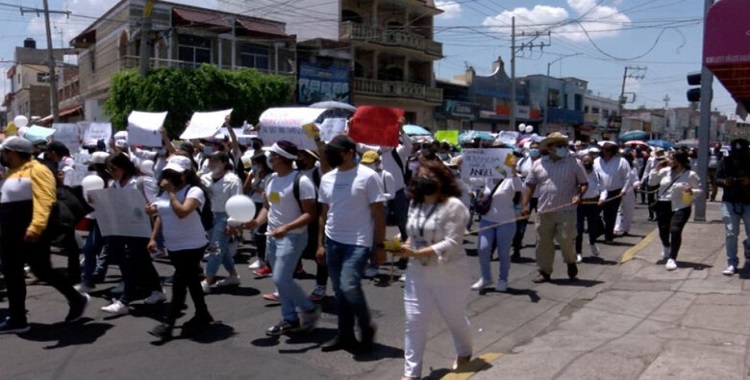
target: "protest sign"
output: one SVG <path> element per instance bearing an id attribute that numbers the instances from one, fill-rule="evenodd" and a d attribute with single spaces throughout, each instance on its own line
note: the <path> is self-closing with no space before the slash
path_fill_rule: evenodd
<path id="1" fill-rule="evenodd" d="M 81 145 L 80 134 L 80 130 L 78 124 L 56 123 L 52 127 L 56 130 L 53 139 L 56 141 L 62 142 L 70 151 L 72 153 L 79 152 Z"/>
<path id="2" fill-rule="evenodd" d="M 133 146 L 140 145 L 148 147 L 158 147 L 162 146 L 162 136 L 160 132 L 168 112 L 155 113 L 136 111 L 132 111 L 128 117 L 128 145 Z"/>
<path id="3" fill-rule="evenodd" d="M 486 179 L 503 179 L 513 175 L 514 157 L 512 153 L 512 149 L 498 148 L 481 148 L 477 149 L 462 149 L 461 179 L 475 179 L 479 178 Z"/>
<path id="4" fill-rule="evenodd" d="M 259 136 L 263 141 L 265 145 L 270 145 L 279 140 L 286 140 L 296 144 L 299 149 L 310 149 L 317 150 L 317 146 L 314 140 L 316 134 L 314 130 L 316 121 L 326 109 L 300 108 L 272 108 L 265 111 L 260 117 L 260 126 Z"/>
<path id="5" fill-rule="evenodd" d="M 331 140 L 336 136 L 342 133 L 346 127 L 346 118 L 328 118 L 323 121 L 323 123 L 319 125 L 321 139 L 325 142 L 329 142 Z"/>
<path id="6" fill-rule="evenodd" d="M 245 145 L 249 145 L 252 138 L 257 137 L 256 133 L 246 134 L 244 128 L 232 128 L 233 131 L 239 143 Z M 228 137 L 230 136 L 229 132 L 227 128 L 222 127 L 217 134 L 222 134 Z"/>
<path id="7" fill-rule="evenodd" d="M 180 139 L 187 140 L 205 138 L 209 138 L 215 135 L 225 122 L 226 116 L 231 115 L 232 109 L 227 110 L 210 112 L 195 112 L 192 116 L 189 125 L 180 137 Z"/>
<path id="8" fill-rule="evenodd" d="M 64 184 L 68 186 L 76 186 L 80 185 L 82 181 L 87 175 L 91 174 L 88 170 L 88 165 L 86 164 L 90 158 L 89 152 L 76 152 L 72 154 L 72 157 L 75 162 L 73 169 L 65 173 Z"/>
<path id="9" fill-rule="evenodd" d="M 453 145 L 458 145 L 458 141 L 459 131 L 457 130 L 440 130 L 435 132 L 435 140 L 440 142 L 445 141 Z"/>
<path id="10" fill-rule="evenodd" d="M 366 106 L 358 107 L 349 124 L 349 136 L 356 142 L 373 145 L 394 147 L 398 146 L 399 140 L 399 131 L 401 127 L 401 123 L 404 113 L 403 109 Z"/>
<path id="11" fill-rule="evenodd" d="M 150 237 L 151 231 L 150 217 L 145 212 L 146 201 L 140 191 L 132 188 L 111 188 L 109 189 L 94 190 L 87 192 L 93 201 L 92 205 L 95 209 L 96 220 L 103 236 Z"/>
<path id="12" fill-rule="evenodd" d="M 81 127 L 82 133 L 82 140 L 85 142 L 95 142 L 99 140 L 103 140 L 106 144 L 111 139 L 112 135 L 112 128 L 111 123 L 101 122 L 86 122 L 84 123 L 78 123 Z"/>
<path id="13" fill-rule="evenodd" d="M 29 128 L 24 136 L 28 141 L 34 142 L 40 140 L 46 140 L 56 132 L 56 130 L 51 128 L 43 127 L 34 125 Z"/>
<path id="14" fill-rule="evenodd" d="M 519 132 L 513 131 L 500 131 L 497 136 L 496 141 L 500 142 L 504 144 L 514 146 L 517 142 L 519 136 Z"/>

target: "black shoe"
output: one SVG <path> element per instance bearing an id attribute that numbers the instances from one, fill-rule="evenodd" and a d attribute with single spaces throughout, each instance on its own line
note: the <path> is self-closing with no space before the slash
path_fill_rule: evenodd
<path id="1" fill-rule="evenodd" d="M 335 338 L 323 344 L 321 348 L 322 352 L 329 352 L 341 350 L 354 350 L 358 348 L 358 343 L 355 338 L 345 338 L 338 334 Z"/>
<path id="2" fill-rule="evenodd" d="M 567 265 L 567 273 L 570 280 L 574 280 L 577 279 L 578 271 L 577 264 L 575 263 L 570 263 L 568 264 Z"/>
<path id="3" fill-rule="evenodd" d="M 27 322 L 21 323 L 17 323 L 8 317 L 0 324 L 0 334 L 22 334 L 27 332 L 31 329 Z"/>
<path id="4" fill-rule="evenodd" d="M 550 274 L 545 273 L 540 271 L 538 275 L 532 281 L 535 283 L 542 283 L 549 282 L 551 278 Z"/>
<path id="5" fill-rule="evenodd" d="M 79 320 L 83 316 L 86 309 L 88 305 L 90 300 L 90 296 L 85 293 L 80 293 L 81 301 L 70 304 L 70 309 L 68 314 L 65 319 L 65 322 L 73 322 Z"/>
<path id="6" fill-rule="evenodd" d="M 377 330 L 376 326 L 372 325 L 361 333 L 361 340 L 358 349 L 358 354 L 368 354 L 372 352 L 374 345 L 374 340 Z"/>
<path id="7" fill-rule="evenodd" d="M 299 320 L 291 321 L 281 320 L 280 322 L 266 330 L 266 336 L 278 336 L 289 333 L 292 333 L 300 329 L 300 324 Z"/>
<path id="8" fill-rule="evenodd" d="M 516 263 L 520 262 L 521 258 L 520 252 L 515 250 L 511 256 L 511 261 L 512 263 Z"/>
<path id="9" fill-rule="evenodd" d="M 165 323 L 156 326 L 151 330 L 147 332 L 163 341 L 171 340 L 173 338 L 172 334 L 173 326 Z"/>
<path id="10" fill-rule="evenodd" d="M 197 314 L 189 320 L 182 325 L 181 330 L 181 336 L 190 336 L 195 334 L 206 327 L 210 325 L 214 320 L 210 314 L 206 312 L 205 314 Z"/>
<path id="11" fill-rule="evenodd" d="M 408 259 L 404 258 L 400 258 L 396 263 L 396 267 L 400 270 L 402 270 L 402 271 L 406 269 L 408 264 Z"/>

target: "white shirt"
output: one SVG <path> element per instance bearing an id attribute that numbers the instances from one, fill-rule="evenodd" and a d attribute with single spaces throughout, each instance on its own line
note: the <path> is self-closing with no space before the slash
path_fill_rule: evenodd
<path id="1" fill-rule="evenodd" d="M 468 283 L 471 275 L 463 244 L 464 236 L 469 218 L 469 212 L 462 202 L 455 197 L 451 197 L 444 203 L 435 205 L 419 204 L 412 204 L 409 210 L 406 228 L 410 244 L 414 247 L 423 243 L 433 248 L 437 257 L 428 259 L 410 259 L 408 274 L 443 275 L 439 277 L 441 281 L 455 281 Z"/>
<path id="2" fill-rule="evenodd" d="M 232 196 L 242 194 L 242 183 L 238 176 L 232 172 L 227 171 L 221 179 L 215 181 L 211 174 L 202 175 L 201 180 L 204 186 L 210 191 L 209 196 L 211 200 L 211 212 L 220 213 L 226 212 L 225 206 L 228 199 Z"/>
<path id="3" fill-rule="evenodd" d="M 355 168 L 345 171 L 335 169 L 325 174 L 321 179 L 319 202 L 328 205 L 327 221 L 325 227 L 325 233 L 328 238 L 342 244 L 370 247 L 372 246 L 375 225 L 372 216 L 370 205 L 374 203 L 384 202 L 383 185 L 379 175 L 375 171 L 358 164 Z"/>
<path id="4" fill-rule="evenodd" d="M 308 170 L 300 170 L 301 173 L 305 176 L 312 181 L 313 185 L 317 187 L 315 183 L 315 174 L 314 174 L 317 170 L 317 176 L 319 181 L 322 177 L 322 172 L 319 165 L 319 161 L 318 163 L 317 160 L 314 167 Z"/>
<path id="5" fill-rule="evenodd" d="M 526 184 L 526 179 L 531 171 L 533 167 L 533 165 L 536 160 L 528 156 L 518 161 L 517 166 L 517 174 L 521 177 L 523 186 L 527 185 Z M 539 187 L 537 187 L 532 195 L 532 198 L 539 198 Z"/>
<path id="6" fill-rule="evenodd" d="M 599 176 L 603 187 L 608 191 L 623 189 L 627 184 L 628 178 L 630 174 L 630 166 L 626 160 L 617 154 L 607 162 L 603 158 L 599 157 L 594 160 L 594 169 Z"/>
<path id="7" fill-rule="evenodd" d="M 515 176 L 504 179 L 492 196 L 491 208 L 482 218 L 494 223 L 509 222 L 514 221 L 516 217 L 516 212 L 514 208 L 513 199 L 517 192 L 521 192 L 523 187 L 520 178 Z M 494 188 L 494 184 L 490 187 L 490 182 L 483 190 L 483 194 L 486 196 L 490 194 Z"/>
<path id="8" fill-rule="evenodd" d="M 305 200 L 315 199 L 316 195 L 314 184 L 310 179 L 303 175 L 300 177 L 299 186 L 299 203 L 295 197 L 293 189 L 296 175 L 297 172 L 293 171 L 282 177 L 275 173 L 271 175 L 266 190 L 266 198 L 269 204 L 270 208 L 268 215 L 268 230 L 271 231 L 279 227 L 290 223 L 297 219 L 302 213 L 300 207 L 300 203 Z M 306 232 L 308 227 L 304 226 L 287 232 L 297 234 Z"/>
<path id="9" fill-rule="evenodd" d="M 170 251 L 176 251 L 192 249 L 197 249 L 207 245 L 208 241 L 198 211 L 196 210 L 186 217 L 181 219 L 177 216 L 170 204 L 169 194 L 165 191 L 152 203 L 157 207 L 157 211 L 161 221 L 163 235 L 166 248 Z M 205 198 L 202 188 L 195 186 L 186 186 L 176 193 L 176 199 L 183 204 L 186 198 L 191 198 L 196 199 L 199 203 L 198 209 L 202 208 L 205 202 Z"/>
<path id="10" fill-rule="evenodd" d="M 256 177 L 253 178 L 251 182 L 251 192 L 256 186 L 259 191 L 253 192 L 249 195 L 253 202 L 262 204 L 265 200 L 263 193 L 264 192 L 271 175 L 272 174 L 268 174 L 264 177 L 259 179 L 256 172 Z"/>
<path id="11" fill-rule="evenodd" d="M 129 179 L 125 185 L 121 186 L 118 180 L 111 180 L 108 187 L 115 188 L 130 188 L 138 190 L 142 193 L 149 204 L 155 202 L 159 190 L 155 179 L 152 177 L 143 175 L 145 176 L 134 176 Z"/>
<path id="12" fill-rule="evenodd" d="M 588 184 L 587 190 L 582 197 L 584 199 L 599 198 L 600 194 L 605 191 L 600 181 L 596 171 L 592 170 L 591 173 L 587 172 Z"/>
<path id="13" fill-rule="evenodd" d="M 688 186 L 693 190 L 692 199 L 699 197 L 702 193 L 700 179 L 694 171 L 685 169 L 678 175 L 676 179 L 672 178 L 672 168 L 664 168 L 658 171 L 654 169 L 650 172 L 649 179 L 649 185 L 654 186 L 659 185 L 657 196 L 659 201 L 666 201 L 671 202 L 672 210 L 675 211 L 692 205 L 685 202 L 683 189 Z"/>
<path id="14" fill-rule="evenodd" d="M 406 186 L 403 175 L 407 167 L 409 156 L 412 150 L 412 143 L 410 139 L 405 133 L 400 136 L 400 143 L 397 148 L 373 146 L 362 144 L 358 144 L 359 151 L 365 151 L 369 150 L 376 151 L 381 151 L 380 155 L 382 168 L 392 174 L 395 182 L 395 190 L 390 190 L 388 191 L 394 194 Z M 403 170 L 399 167 L 394 158 L 392 152 L 396 148 L 396 152 L 401 159 L 403 166 Z"/>

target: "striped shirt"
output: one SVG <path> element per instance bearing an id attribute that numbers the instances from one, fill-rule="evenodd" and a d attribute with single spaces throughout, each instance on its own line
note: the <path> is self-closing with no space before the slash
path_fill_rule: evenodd
<path id="1" fill-rule="evenodd" d="M 569 156 L 565 158 L 554 161 L 547 156 L 539 160 L 535 161 L 532 169 L 526 179 L 527 185 L 536 185 L 539 190 L 539 195 L 538 212 L 542 213 L 546 211 L 570 211 L 575 209 L 576 205 L 571 204 L 573 197 L 579 194 L 579 186 L 587 183 L 587 176 L 583 168 L 574 157 Z"/>

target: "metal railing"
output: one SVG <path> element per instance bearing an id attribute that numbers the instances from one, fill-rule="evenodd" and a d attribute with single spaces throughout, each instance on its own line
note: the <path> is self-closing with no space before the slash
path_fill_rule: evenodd
<path id="1" fill-rule="evenodd" d="M 173 67 L 195 69 L 204 63 L 156 58 L 150 58 L 150 68 L 169 67 Z M 140 67 L 139 66 L 139 56 L 122 56 L 120 59 L 120 70 Z M 222 65 L 212 64 L 212 65 L 225 70 L 238 70 L 252 68 L 238 65 L 233 66 L 229 65 Z M 274 75 L 274 70 L 253 68 L 262 73 Z M 292 76 L 296 74 L 293 72 L 278 71 L 278 75 L 285 76 Z"/>
<path id="2" fill-rule="evenodd" d="M 355 78 L 353 88 L 355 93 L 372 96 L 395 97 L 423 100 L 438 103 L 443 101 L 443 93 L 442 89 L 432 88 L 421 84 L 395 81 L 385 81 L 359 78 Z"/>
<path id="3" fill-rule="evenodd" d="M 442 44 L 418 34 L 400 30 L 390 30 L 386 28 L 367 26 L 348 21 L 342 23 L 340 27 L 340 40 L 348 40 L 363 41 L 388 46 L 393 46 L 402 47 L 424 52 L 425 53 L 434 56 L 442 57 Z"/>

